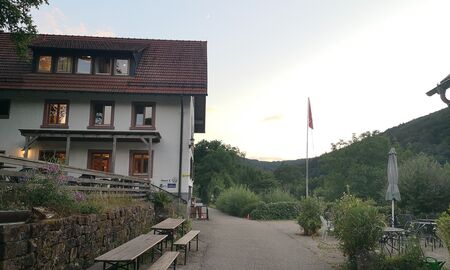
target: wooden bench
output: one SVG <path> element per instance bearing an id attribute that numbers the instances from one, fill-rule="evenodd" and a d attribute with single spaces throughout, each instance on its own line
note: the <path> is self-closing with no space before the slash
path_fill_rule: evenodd
<path id="1" fill-rule="evenodd" d="M 164 270 L 168 269 L 173 263 L 173 269 L 175 270 L 176 268 L 177 262 L 177 258 L 179 254 L 179 252 L 173 251 L 167 251 L 154 263 L 148 268 L 145 270 Z"/>
<path id="2" fill-rule="evenodd" d="M 198 252 L 198 236 L 200 232 L 199 230 L 192 230 L 186 234 L 175 242 L 174 244 L 176 247 L 177 252 L 180 249 L 184 249 L 185 252 L 184 261 L 185 266 L 187 261 L 187 256 L 188 248 L 190 251 L 191 247 L 191 242 L 195 237 L 197 244 L 196 249 Z"/>

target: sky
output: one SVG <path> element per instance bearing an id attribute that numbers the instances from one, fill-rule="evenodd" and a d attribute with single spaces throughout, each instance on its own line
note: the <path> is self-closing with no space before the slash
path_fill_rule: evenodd
<path id="1" fill-rule="evenodd" d="M 73 1 L 49 0 L 49 4 L 31 12 L 40 33 L 188 40 L 204 40 L 208 42 L 208 90 L 205 134 L 195 134 L 196 141 L 216 139 L 237 147 L 249 158 L 264 160 L 282 160 L 304 158 L 306 154 L 307 101 L 310 97 L 314 126 L 309 135 L 309 157 L 317 156 L 330 151 L 332 142 L 350 139 L 353 133 L 377 130 L 382 131 L 446 107 L 438 96 L 429 97 L 424 94 L 450 73 L 450 30 L 448 16 L 450 1 L 442 0 L 323 0 L 319 1 L 311 0 L 241 0 L 215 1 L 211 0 Z"/>

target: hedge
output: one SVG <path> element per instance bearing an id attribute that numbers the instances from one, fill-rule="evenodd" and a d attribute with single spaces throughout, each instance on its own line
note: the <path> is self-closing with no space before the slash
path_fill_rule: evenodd
<path id="1" fill-rule="evenodd" d="M 300 214 L 300 210 L 298 202 L 278 202 L 276 203 L 266 203 L 260 204 L 257 208 L 252 211 L 250 215 L 252 219 L 263 220 L 291 220 L 296 218 Z"/>

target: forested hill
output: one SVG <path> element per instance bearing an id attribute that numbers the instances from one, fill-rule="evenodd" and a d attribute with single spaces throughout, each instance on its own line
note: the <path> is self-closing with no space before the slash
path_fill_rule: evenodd
<path id="1" fill-rule="evenodd" d="M 422 152 L 431 156 L 441 163 L 444 163 L 450 161 L 450 108 L 446 108 L 441 110 L 389 129 L 384 132 L 391 140 L 393 142 L 399 143 L 402 147 L 407 148 L 416 153 Z"/>
<path id="2" fill-rule="evenodd" d="M 450 109 L 447 108 L 389 129 L 383 132 L 365 132 L 358 135 L 354 134 L 349 141 L 340 140 L 330 146 L 330 152 L 309 160 L 309 192 L 328 201 L 333 201 L 341 197 L 343 193 L 349 191 L 357 197 L 371 199 L 383 206 L 387 184 L 387 168 L 388 152 L 392 146 L 396 149 L 399 168 L 399 188 L 402 193 L 402 199 L 397 206 L 414 214 L 427 213 L 438 213 L 446 210 L 450 202 L 450 122 Z M 245 159 L 245 155 L 238 148 L 216 141 L 200 141 L 195 148 L 196 165 L 195 170 L 195 194 L 207 202 L 214 201 L 224 190 L 237 186 L 244 186 L 263 197 L 272 191 L 281 190 L 299 198 L 305 194 L 305 159 L 276 162 L 267 162 Z"/>
<path id="3" fill-rule="evenodd" d="M 379 135 L 385 135 L 390 139 L 393 144 L 398 144 L 404 148 L 409 149 L 415 153 L 420 153 L 422 152 L 433 157 L 442 164 L 450 161 L 450 108 L 446 108 L 430 114 L 399 125 L 386 130 Z M 271 162 L 267 161 L 261 161 L 254 159 L 244 159 L 243 162 L 248 165 L 258 168 L 266 170 L 274 171 L 283 164 L 302 166 L 305 164 L 305 159 L 290 160 L 282 161 L 275 161 Z M 322 157 L 318 157 L 319 161 Z"/>

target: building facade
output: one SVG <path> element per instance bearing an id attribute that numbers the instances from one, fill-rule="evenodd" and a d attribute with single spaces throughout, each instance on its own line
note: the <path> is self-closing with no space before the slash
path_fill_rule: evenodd
<path id="1" fill-rule="evenodd" d="M 193 133 L 205 131 L 205 106 L 207 91 L 207 74 L 206 41 L 179 41 L 90 37 L 55 35 L 39 35 L 30 46 L 30 60 L 18 58 L 8 33 L 0 33 L 0 153 L 32 159 L 56 161 L 71 166 L 145 178 L 172 193 L 180 194 L 184 199 L 189 199 L 193 184 Z"/>

